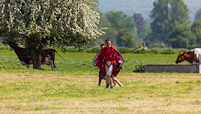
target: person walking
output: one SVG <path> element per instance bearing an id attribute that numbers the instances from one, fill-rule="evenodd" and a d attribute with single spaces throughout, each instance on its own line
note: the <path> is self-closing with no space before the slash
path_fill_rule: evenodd
<path id="1" fill-rule="evenodd" d="M 118 50 L 113 46 L 111 46 L 111 42 L 110 40 L 106 40 L 105 43 L 106 46 L 102 49 L 101 50 L 96 56 L 94 59 L 94 66 L 98 66 L 101 71 L 101 75 L 106 75 L 106 88 L 109 88 L 109 84 L 112 89 L 113 87 L 111 79 L 113 79 L 115 83 L 116 81 L 122 88 L 123 86 L 120 82 L 120 81 L 115 78 L 117 75 L 119 71 L 116 69 L 115 68 L 115 64 L 118 63 L 122 65 L 124 62 L 124 60 L 122 56 Z"/>
<path id="2" fill-rule="evenodd" d="M 98 87 L 100 87 L 102 79 L 106 79 L 104 78 L 106 77 L 101 75 L 101 69 L 99 72 L 99 78 Z M 106 44 L 102 44 L 100 45 L 101 49 L 102 50 L 105 46 L 104 45 Z"/>

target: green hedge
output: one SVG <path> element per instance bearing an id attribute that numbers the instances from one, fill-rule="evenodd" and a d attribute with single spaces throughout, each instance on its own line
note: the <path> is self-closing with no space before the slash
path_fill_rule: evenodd
<path id="1" fill-rule="evenodd" d="M 184 49 L 182 48 L 178 49 L 166 48 L 158 48 L 148 49 L 144 50 L 140 48 L 138 49 L 132 48 L 116 47 L 121 53 L 128 53 L 143 54 L 178 54 L 176 53 L 187 51 L 185 52 L 189 51 L 188 49 Z M 97 47 L 87 48 L 82 48 L 80 49 L 72 47 L 66 47 L 65 50 L 67 52 L 76 52 L 91 53 L 98 53 L 100 50 L 100 46 L 95 46 Z M 0 50 L 8 49 L 12 49 L 8 46 L 0 46 Z M 62 49 L 56 48 L 54 49 L 59 50 L 60 50 Z M 51 48 L 50 46 L 49 48 Z"/>

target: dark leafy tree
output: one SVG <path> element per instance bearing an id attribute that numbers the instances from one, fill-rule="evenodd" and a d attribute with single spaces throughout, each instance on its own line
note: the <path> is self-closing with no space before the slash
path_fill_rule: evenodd
<path id="1" fill-rule="evenodd" d="M 158 1 L 154 1 L 153 5 L 154 7 L 150 14 L 151 19 L 153 20 L 151 24 L 151 35 L 148 36 L 150 36 L 149 40 L 152 41 L 156 40 L 159 41 L 164 41 L 166 40 L 166 36 L 169 31 L 167 30 L 169 30 L 168 25 L 168 19 L 169 15 L 168 14 L 169 10 L 168 8 L 168 4 L 170 0 L 156 0 Z"/>
<path id="2" fill-rule="evenodd" d="M 107 17 L 111 24 L 113 28 L 117 29 L 115 30 L 119 30 L 125 28 L 126 28 L 130 31 L 134 29 L 135 25 L 135 23 L 133 19 L 133 17 L 129 16 L 128 16 L 121 11 L 115 11 L 117 12 L 111 11 L 105 14 L 106 18 Z"/>
<path id="3" fill-rule="evenodd" d="M 190 24 L 189 15 L 189 10 L 185 4 L 184 4 L 183 0 L 158 0 L 153 3 L 154 7 L 152 11 L 151 12 L 150 16 L 153 21 L 152 23 L 151 21 L 151 32 L 146 39 L 146 40 L 153 41 L 157 41 L 166 42 L 167 40 L 167 36 L 174 27 L 175 29 L 175 26 L 182 24 L 187 26 L 188 25 Z"/>
<path id="4" fill-rule="evenodd" d="M 136 24 L 137 32 L 138 38 L 142 38 L 143 34 L 144 32 L 145 34 L 145 26 L 144 17 L 143 19 L 142 14 L 136 13 L 133 15 L 134 19 L 134 20 Z"/>
<path id="5" fill-rule="evenodd" d="M 193 26 L 192 24 L 191 29 L 192 33 L 194 33 L 196 37 L 197 40 L 196 41 L 197 46 L 200 47 L 201 45 L 200 46 L 201 42 L 201 20 L 196 20 L 195 22 L 194 20 Z"/>
<path id="6" fill-rule="evenodd" d="M 127 29 L 122 29 L 121 31 L 120 29 L 117 35 L 117 42 L 118 46 L 124 47 L 128 47 L 132 48 L 136 46 L 137 44 L 137 40 L 135 39 L 133 34 L 127 31 Z"/>
<path id="7" fill-rule="evenodd" d="M 183 0 L 171 0 L 170 3 L 170 8 L 169 6 L 170 11 L 169 12 L 169 20 L 170 30 L 172 30 L 172 28 L 173 28 L 177 25 L 181 24 L 186 25 L 190 25 L 191 22 L 189 18 L 189 8 L 188 10 L 186 3 L 185 5 Z"/>
<path id="8" fill-rule="evenodd" d="M 170 43 L 173 48 L 191 48 L 195 46 L 196 40 L 196 36 L 191 32 L 191 28 L 189 26 L 183 25 L 177 25 L 167 36 L 167 42 Z"/>
<path id="9" fill-rule="evenodd" d="M 201 20 L 201 8 L 196 12 L 195 16 L 195 20 Z"/>

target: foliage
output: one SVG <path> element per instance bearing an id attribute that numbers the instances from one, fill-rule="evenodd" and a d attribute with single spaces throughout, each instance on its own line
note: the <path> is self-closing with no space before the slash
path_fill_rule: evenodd
<path id="1" fill-rule="evenodd" d="M 101 28 L 106 28 L 108 29 L 104 29 L 105 34 L 99 37 L 98 40 L 99 40 L 103 41 L 99 43 L 98 46 L 102 43 L 106 42 L 105 41 L 105 40 L 110 39 L 112 43 L 112 45 L 116 46 L 116 36 L 118 32 L 116 29 L 117 28 L 113 28 L 111 23 L 108 19 L 108 18 L 103 15 L 101 15 L 100 22 L 100 24 L 98 26 Z"/>
<path id="2" fill-rule="evenodd" d="M 191 23 L 190 19 L 189 18 L 189 10 L 186 4 L 185 5 L 183 0 L 171 0 L 170 3 L 169 16 L 170 20 L 169 25 L 170 23 L 170 30 L 176 26 L 176 25 L 181 24 L 186 25 L 190 25 Z"/>
<path id="3" fill-rule="evenodd" d="M 141 13 L 146 21 L 151 21 L 149 17 L 150 12 L 153 8 L 153 2 L 157 0 L 142 0 L 144 1 L 136 0 L 128 0 L 124 1 L 120 0 L 109 0 L 111 1 L 105 0 L 99 0 L 100 5 L 99 5 L 101 13 L 105 13 L 109 11 L 122 11 L 128 15 L 131 16 L 133 16 L 134 12 Z M 201 8 L 200 7 L 201 1 L 199 0 L 184 0 L 185 4 L 187 4 L 187 5 L 190 10 L 190 16 L 191 20 L 193 20 L 197 10 Z"/>
<path id="4" fill-rule="evenodd" d="M 95 46 L 99 46 L 101 43 L 105 43 L 103 42 L 108 39 L 111 40 L 112 44 L 112 45 L 117 46 L 123 46 L 118 43 L 121 42 L 117 40 L 119 36 L 118 36 L 119 34 L 118 33 L 122 30 L 127 30 L 127 34 L 129 34 L 127 39 L 129 39 L 129 43 L 131 41 L 131 43 L 135 43 L 137 42 L 136 38 L 134 39 L 133 39 L 136 34 L 135 31 L 135 23 L 132 16 L 127 16 L 127 15 L 120 11 L 111 11 L 104 14 L 102 14 L 100 19 L 100 23 L 98 25 L 99 28 L 104 28 L 104 30 L 105 34 L 99 37 L 97 40 L 90 42 L 90 45 L 87 45 L 91 47 Z M 129 45 L 133 45 L 133 44 L 129 44 L 124 46 L 129 47 L 131 46 Z M 130 40 L 132 39 L 132 41 Z"/>
<path id="5" fill-rule="evenodd" d="M 198 10 L 197 11 L 195 15 L 195 20 L 201 20 L 201 8 Z"/>
<path id="6" fill-rule="evenodd" d="M 131 33 L 127 31 L 129 30 L 125 29 L 121 29 L 121 31 L 120 29 L 117 35 L 117 42 L 118 46 L 125 47 L 131 47 L 129 48 L 133 47 L 136 47 L 137 43 L 136 39 L 134 39 L 134 35 Z"/>
<path id="7" fill-rule="evenodd" d="M 151 12 L 150 16 L 153 21 L 151 24 L 151 28 L 152 30 L 151 34 L 147 37 L 146 36 L 146 40 L 153 41 L 157 41 L 166 42 L 167 40 L 167 36 L 174 27 L 180 24 L 187 25 L 191 24 L 190 23 L 189 16 L 189 10 L 182 0 L 158 0 L 153 3 L 154 7 L 152 11 Z M 188 44 L 186 43 L 191 43 L 191 41 L 186 41 L 188 40 L 183 39 L 183 46 L 186 47 L 186 45 L 191 45 L 193 44 Z"/>
<path id="8" fill-rule="evenodd" d="M 190 27 L 183 25 L 178 25 L 168 34 L 167 38 L 168 36 L 167 42 L 169 42 L 173 48 L 192 48 L 196 42 L 196 38 L 194 34 L 191 33 Z"/>
<path id="9" fill-rule="evenodd" d="M 178 54 L 180 52 L 184 52 L 184 51 L 188 52 L 190 50 L 181 48 L 179 49 L 165 48 L 160 49 L 162 48 L 153 48 L 153 50 L 151 49 L 142 50 L 142 49 L 131 50 L 132 53 L 137 54 Z"/>
<path id="10" fill-rule="evenodd" d="M 80 47 L 99 36 L 102 35 L 102 31 L 96 26 L 99 22 L 99 14 L 94 10 L 95 4 L 92 0 L 78 0 L 74 1 L 70 0 L 69 1 L 57 0 L 58 1 L 52 0 L 48 1 L 40 0 L 34 1 L 30 0 L 26 1 L 22 0 L 18 1 L 10 1 L 4 0 L 0 2 L 0 36 L 4 38 L 5 44 L 11 41 L 14 42 L 19 43 L 23 45 L 30 50 L 31 56 L 35 57 L 33 60 L 34 68 L 38 69 L 40 65 L 38 61 L 39 56 L 44 46 L 48 45 L 52 46 L 61 47 L 72 45 L 70 46 Z"/>
<path id="11" fill-rule="evenodd" d="M 159 53 L 164 54 L 175 54 L 174 50 L 170 48 L 166 49 L 164 49 Z"/>
<path id="12" fill-rule="evenodd" d="M 102 30 L 106 33 L 95 40 L 90 42 L 87 46 L 92 47 L 97 46 L 101 46 L 99 45 L 105 42 L 105 40 L 110 39 L 112 43 L 112 45 L 117 46 L 116 43 L 116 36 L 118 32 L 115 28 L 112 28 L 112 26 L 110 22 L 107 17 L 106 17 L 102 14 L 100 17 L 100 23 L 98 25 L 99 28 L 105 28 Z"/>
<path id="13" fill-rule="evenodd" d="M 91 48 L 87 49 L 87 53 L 97 53 L 101 50 L 100 46 L 96 47 L 98 46 Z"/>
<path id="14" fill-rule="evenodd" d="M 141 45 L 142 41 L 146 38 L 146 35 L 147 37 L 149 33 L 150 35 L 151 31 L 150 24 L 146 21 L 144 21 L 144 32 L 141 32 L 138 36 L 138 43 L 140 43 Z M 140 41 L 141 39 L 141 43 Z"/>
<path id="15" fill-rule="evenodd" d="M 143 65 L 136 65 L 134 70 L 132 71 L 134 72 L 143 73 L 144 71 L 145 70 Z"/>
<path id="16" fill-rule="evenodd" d="M 22 0 L 18 2 L 14 1 L 10 3 L 2 0 L 0 9 L 1 11 L 1 36 L 11 38 L 11 34 L 13 36 L 15 41 L 23 43 L 24 41 L 26 46 L 36 45 L 36 48 L 42 45 L 47 45 L 48 42 L 50 45 L 63 46 L 68 45 L 72 45 L 78 47 L 84 44 L 88 41 L 94 39 L 101 34 L 101 32 L 96 25 L 99 20 L 99 15 L 94 9 L 94 3 L 89 0 L 80 0 L 72 2 L 73 1 L 59 1 L 61 0 L 55 1 L 53 0 L 49 1 L 45 1 L 41 0 L 32 2 L 33 1 L 26 1 L 26 3 Z M 3 31 L 7 31 L 4 34 Z M 33 44 L 31 43 L 36 42 Z M 21 35 L 21 37 L 18 36 Z"/>
<path id="17" fill-rule="evenodd" d="M 113 28 L 116 28 L 118 30 L 125 28 L 129 29 L 127 30 L 132 30 L 135 26 L 135 21 L 134 23 L 133 17 L 129 16 L 128 16 L 121 11 L 115 11 L 117 12 L 111 11 L 108 12 L 104 15 L 107 17 L 111 24 Z"/>
<path id="18" fill-rule="evenodd" d="M 191 29 L 192 33 L 194 33 L 196 37 L 196 43 L 198 47 L 200 47 L 201 41 L 201 20 L 196 20 L 195 22 L 194 20 L 192 27 L 191 25 Z"/>
<path id="19" fill-rule="evenodd" d="M 134 31 L 135 23 L 133 19 L 133 17 L 129 16 L 128 16 L 122 12 L 120 11 L 111 11 L 104 14 L 105 18 L 107 18 L 110 24 L 108 27 L 108 30 L 104 31 L 106 32 L 106 35 L 102 37 L 105 39 L 110 39 L 113 43 L 114 41 L 113 45 L 116 46 L 122 46 L 124 45 L 119 43 L 124 43 L 125 45 L 123 46 L 128 47 L 129 47 L 133 46 L 136 42 L 136 39 L 134 39 Z M 125 35 L 122 35 L 123 30 L 126 31 Z M 123 42 L 120 42 L 122 41 L 123 39 Z M 120 39 L 121 41 L 119 41 Z M 128 41 L 125 41 L 126 40 Z M 126 42 L 128 43 L 125 43 Z"/>
<path id="20" fill-rule="evenodd" d="M 130 52 L 132 48 L 122 47 L 116 47 L 119 52 L 124 53 L 129 53 Z"/>
<path id="21" fill-rule="evenodd" d="M 153 6 L 153 8 L 151 12 L 150 13 L 150 18 L 154 21 L 152 22 L 151 23 L 151 38 L 150 36 L 149 40 L 154 41 L 156 39 L 158 41 L 165 41 L 166 37 L 166 35 L 169 29 L 168 26 L 168 6 L 169 0 L 156 0 L 158 1 L 154 1 Z"/>

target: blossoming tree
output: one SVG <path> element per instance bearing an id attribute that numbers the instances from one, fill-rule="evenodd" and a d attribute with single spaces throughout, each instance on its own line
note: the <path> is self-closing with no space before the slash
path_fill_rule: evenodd
<path id="1" fill-rule="evenodd" d="M 80 47 L 92 40 L 96 39 L 97 37 L 102 35 L 103 32 L 96 26 L 99 22 L 99 13 L 94 10 L 95 4 L 92 0 L 0 0 L 0 37 L 3 37 L 4 43 L 8 43 L 10 41 L 23 45 L 29 51 L 31 55 L 35 57 L 33 61 L 33 68 L 37 69 L 41 66 L 40 59 L 40 54 L 42 50 L 45 46 L 51 46 L 60 47 L 65 50 L 65 46 L 71 46 Z"/>

